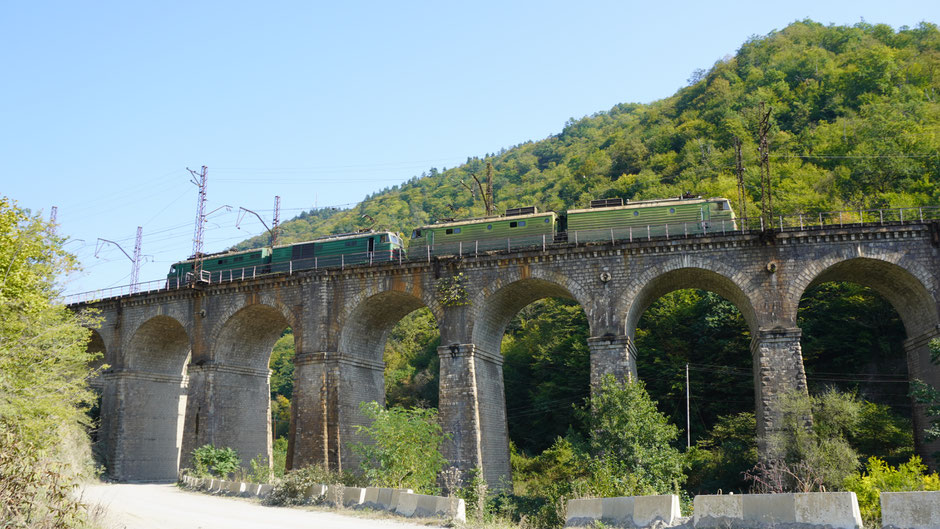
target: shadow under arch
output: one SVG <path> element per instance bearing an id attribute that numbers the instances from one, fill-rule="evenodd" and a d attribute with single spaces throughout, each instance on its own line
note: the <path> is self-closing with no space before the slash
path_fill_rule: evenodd
<path id="1" fill-rule="evenodd" d="M 930 358 L 929 341 L 940 336 L 940 313 L 936 299 L 931 291 L 937 292 L 936 285 L 923 283 L 925 279 L 930 283 L 933 278 L 928 272 L 915 266 L 907 267 L 903 261 L 895 262 L 867 257 L 851 257 L 844 259 L 834 259 L 823 265 L 814 276 L 794 287 L 791 294 L 793 305 L 797 306 L 809 290 L 824 283 L 833 282 L 847 282 L 870 288 L 878 293 L 897 311 L 907 336 L 903 344 L 905 353 L 909 379 L 920 379 L 936 387 L 940 386 L 940 367 L 933 365 Z M 935 470 L 939 462 L 931 456 L 940 450 L 940 440 L 924 443 L 924 432 L 929 424 L 923 405 L 913 402 L 913 412 L 915 451 Z"/>
<path id="2" fill-rule="evenodd" d="M 344 319 L 338 342 L 338 350 L 340 354 L 356 357 L 369 362 L 381 363 L 388 334 L 401 319 L 415 310 L 428 307 L 424 300 L 409 293 L 396 290 L 386 290 L 361 299 Z"/>
<path id="3" fill-rule="evenodd" d="M 397 290 L 384 290 L 355 300 L 353 305 L 343 318 L 337 345 L 337 356 L 331 361 L 343 363 L 342 376 L 330 379 L 331 375 L 324 373 L 329 401 L 326 405 L 335 419 L 325 421 L 329 430 L 328 438 L 336 441 L 327 449 L 325 457 L 332 468 L 339 469 L 357 468 L 361 458 L 350 449 L 355 443 L 368 443 L 369 439 L 358 431 L 358 426 L 369 426 L 368 419 L 359 412 L 360 403 L 373 401 L 385 406 L 385 364 L 383 356 L 389 334 L 398 322 L 410 313 L 428 307 L 437 322 L 438 315 L 423 299 L 408 292 Z"/>
<path id="4" fill-rule="evenodd" d="M 187 359 L 191 348 L 190 338 L 182 324 L 171 317 L 155 316 L 140 325 L 127 343 L 124 355 L 125 369 L 115 373 L 128 383 L 113 386 L 114 391 L 105 391 L 102 404 L 102 410 L 120 410 L 120 417 L 113 417 L 111 413 L 103 413 L 102 429 L 109 436 L 108 445 L 116 449 L 110 453 L 111 472 L 118 480 L 173 480 L 177 477 L 182 441 L 183 416 L 187 400 L 185 380 Z M 119 420 L 119 425 L 104 425 L 105 420 Z"/>
<path id="5" fill-rule="evenodd" d="M 798 306 L 806 291 L 821 283 L 832 282 L 850 282 L 871 288 L 880 294 L 898 311 L 908 336 L 912 338 L 936 328 L 939 322 L 937 302 L 924 283 L 917 275 L 926 276 L 925 271 L 917 274 L 901 265 L 884 260 L 862 257 L 853 257 L 831 263 L 817 274 L 808 282 L 796 286 L 793 293 L 793 306 Z"/>
<path id="6" fill-rule="evenodd" d="M 538 300 L 549 298 L 560 298 L 580 302 L 566 287 L 557 282 L 541 278 L 526 278 L 506 281 L 473 305 L 477 307 L 474 315 L 471 341 L 480 349 L 492 354 L 500 354 L 501 341 L 507 326 L 520 310 Z"/>
<path id="7" fill-rule="evenodd" d="M 269 361 L 274 345 L 290 325 L 290 321 L 278 307 L 261 303 L 244 306 L 232 314 L 224 321 L 213 339 L 208 362 L 201 364 L 202 359 L 194 359 L 197 369 L 212 374 L 211 379 L 204 376 L 193 382 L 192 394 L 206 393 L 209 410 L 202 409 L 200 399 L 196 398 L 188 413 L 193 417 L 193 428 L 205 429 L 201 438 L 194 430 L 191 434 L 195 437 L 193 448 L 207 442 L 219 447 L 224 446 L 232 448 L 238 453 L 243 468 L 248 468 L 251 460 L 259 456 L 264 457 L 269 465 L 272 460 L 272 440 Z M 299 344 L 302 339 L 298 332 L 294 339 Z"/>
<path id="8" fill-rule="evenodd" d="M 687 289 L 698 289 L 712 292 L 731 302 L 742 314 L 752 335 L 759 329 L 759 321 L 752 300 L 738 284 L 727 275 L 709 269 L 694 267 L 681 267 L 664 271 L 647 280 L 634 295 L 623 299 L 630 304 L 625 311 L 617 313 L 623 315 L 626 334 L 632 339 L 641 316 L 652 303 L 670 292 Z"/>
<path id="9" fill-rule="evenodd" d="M 549 298 L 560 298 L 578 302 L 584 311 L 584 306 L 572 290 L 579 291 L 576 284 L 564 285 L 568 282 L 562 277 L 525 277 L 521 275 L 502 278 L 478 293 L 472 304 L 470 340 L 473 354 L 466 355 L 457 344 L 451 355 L 441 355 L 441 407 L 442 421 L 454 434 L 452 439 L 445 444 L 445 455 L 461 469 L 470 470 L 474 466 L 482 467 L 482 476 L 491 487 L 511 489 L 511 470 L 501 341 L 508 325 L 523 308 L 538 300 Z M 472 399 L 465 396 L 463 384 L 475 388 Z M 476 423 L 476 430 L 472 431 L 465 426 L 467 422 Z M 454 387 L 444 388 L 445 380 Z"/>

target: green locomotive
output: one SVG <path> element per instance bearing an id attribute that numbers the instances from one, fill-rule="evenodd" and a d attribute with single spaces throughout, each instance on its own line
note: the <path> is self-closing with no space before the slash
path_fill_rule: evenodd
<path id="1" fill-rule="evenodd" d="M 566 216 L 560 217 L 553 212 L 540 212 L 533 206 L 508 209 L 504 215 L 455 221 L 451 220 L 413 229 L 408 251 L 417 259 L 443 255 L 472 255 L 481 251 L 508 250 L 562 243 L 583 243 L 661 237 L 675 237 L 737 230 L 736 219 L 728 198 L 704 198 L 687 195 L 668 199 L 625 202 L 621 198 L 593 200 L 589 208 L 568 210 Z M 378 262 L 399 261 L 405 258 L 404 243 L 400 235 L 389 231 L 371 231 L 334 235 L 295 244 L 241 251 L 222 252 L 203 256 L 199 280 L 212 283 L 252 277 L 264 274 Z M 190 259 L 173 264 L 167 277 L 170 288 L 193 282 L 195 259 Z"/>
<path id="2" fill-rule="evenodd" d="M 592 201 L 589 208 L 567 211 L 567 242 L 582 242 L 605 241 L 668 236 L 678 236 L 716 232 L 731 231 L 735 229 L 735 216 L 728 199 L 718 197 L 705 199 L 691 196 L 623 203 L 622 199 L 604 199 Z"/>
<path id="3" fill-rule="evenodd" d="M 487 217 L 439 223 L 420 227 L 413 230 L 409 247 L 409 253 L 418 258 L 423 255 L 460 255 L 471 254 L 481 251 L 519 248 L 553 243 L 558 216 L 553 212 L 539 213 L 536 207 L 508 209 L 503 217 Z"/>
<path id="4" fill-rule="evenodd" d="M 404 258 L 403 238 L 398 234 L 388 231 L 377 232 L 371 231 L 334 235 L 294 244 L 240 251 L 234 251 L 203 255 L 201 266 L 201 279 L 212 283 L 256 276 L 262 274 L 297 271 L 325 267 L 338 267 L 349 265 L 378 262 L 396 261 Z M 195 259 L 190 259 L 173 264 L 167 277 L 169 286 L 173 288 L 193 281 Z"/>

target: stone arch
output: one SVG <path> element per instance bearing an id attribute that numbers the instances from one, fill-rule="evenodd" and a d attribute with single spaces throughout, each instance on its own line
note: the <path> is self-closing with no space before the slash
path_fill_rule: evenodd
<path id="1" fill-rule="evenodd" d="M 637 324 L 644 311 L 657 299 L 673 291 L 692 288 L 710 291 L 728 300 L 738 308 L 747 323 L 752 335 L 764 324 L 771 323 L 762 321 L 755 308 L 759 303 L 748 293 L 755 291 L 741 273 L 718 261 L 707 259 L 696 259 L 684 256 L 653 267 L 648 268 L 635 279 L 616 303 L 615 314 L 619 321 L 624 321 L 624 329 L 627 336 L 633 336 Z"/>
<path id="2" fill-rule="evenodd" d="M 836 281 L 854 283 L 871 288 L 887 299 L 899 314 L 904 324 L 908 337 L 912 338 L 936 328 L 940 318 L 934 293 L 938 292 L 937 279 L 918 263 L 896 254 L 891 254 L 880 257 L 832 256 L 808 264 L 796 278 L 789 290 L 790 303 L 796 308 L 807 290 L 821 283 Z"/>
<path id="3" fill-rule="evenodd" d="M 327 353 L 325 369 L 338 371 L 338 377 L 327 373 L 321 373 L 322 387 L 333 416 L 340 426 L 327 426 L 332 436 L 341 442 L 344 447 L 339 454 L 325 456 L 333 465 L 340 458 L 342 468 L 356 467 L 359 463 L 359 456 L 347 448 L 356 443 L 369 443 L 368 439 L 358 431 L 358 426 L 368 426 L 368 421 L 360 412 L 360 403 L 374 401 L 380 404 L 385 404 L 384 352 L 387 337 L 395 325 L 408 314 L 424 307 L 429 308 L 439 325 L 441 319 L 434 303 L 427 303 L 418 291 L 403 289 L 368 289 L 353 297 L 347 305 L 348 309 L 340 320 L 340 329 L 335 357 Z"/>
<path id="4" fill-rule="evenodd" d="M 191 340 L 183 325 L 175 319 L 165 316 L 156 316 L 141 323 L 127 342 L 125 352 L 125 369 L 118 372 L 117 395 L 124 406 L 114 406 L 109 409 L 121 409 L 120 425 L 114 434 L 122 438 L 123 443 L 115 443 L 120 461 L 113 470 L 119 479 L 132 480 L 174 480 L 178 470 L 182 437 L 183 417 L 186 404 L 185 376 L 186 364 L 191 348 Z"/>
<path id="5" fill-rule="evenodd" d="M 508 324 L 519 311 L 528 305 L 541 299 L 557 297 L 578 302 L 585 311 L 590 305 L 592 299 L 581 285 L 561 274 L 541 271 L 531 274 L 526 270 L 517 270 L 503 275 L 476 293 L 472 302 L 473 312 L 471 317 L 472 325 L 470 340 L 477 348 L 492 354 L 499 354 L 502 337 Z"/>
<path id="6" fill-rule="evenodd" d="M 223 316 L 218 329 L 212 334 L 211 358 L 214 363 L 229 367 L 238 367 L 264 371 L 268 369 L 269 356 L 274 345 L 286 328 L 292 327 L 290 313 L 278 307 L 260 303 L 243 306 Z"/>
<path id="7" fill-rule="evenodd" d="M 290 313 L 279 307 L 263 303 L 254 303 L 235 308 L 223 315 L 224 319 L 212 336 L 209 357 L 203 364 L 197 358 L 194 370 L 200 370 L 200 387 L 194 389 L 205 393 L 209 405 L 206 410 L 200 405 L 190 407 L 194 428 L 205 428 L 209 431 L 203 435 L 206 441 L 215 445 L 233 448 L 239 455 L 243 467 L 247 468 L 251 460 L 261 456 L 270 464 L 272 453 L 272 434 L 270 411 L 270 378 L 269 361 L 274 345 L 291 323 Z"/>
<path id="8" fill-rule="evenodd" d="M 102 335 L 95 329 L 90 329 L 90 335 L 87 347 L 87 352 L 96 354 L 98 357 L 91 361 L 90 367 L 94 370 L 98 370 L 95 376 L 89 380 L 89 386 L 99 393 L 103 388 L 104 380 L 100 368 L 105 364 L 110 364 L 108 350 Z"/>
<path id="9" fill-rule="evenodd" d="M 805 292 L 817 285 L 829 282 L 848 282 L 871 288 L 885 298 L 897 312 L 903 324 L 907 338 L 903 344 L 905 352 L 909 379 L 917 378 L 940 387 L 940 367 L 934 366 L 930 359 L 929 342 L 940 335 L 940 312 L 936 295 L 939 291 L 937 277 L 927 271 L 921 264 L 904 254 L 889 253 L 877 256 L 854 256 L 833 255 L 812 263 L 803 270 L 788 292 L 790 303 L 797 308 Z M 940 448 L 940 439 L 926 444 L 923 433 L 929 424 L 923 405 L 913 402 L 913 414 L 915 449 L 931 468 L 937 468 L 938 462 L 932 457 Z"/>
<path id="10" fill-rule="evenodd" d="M 499 277 L 475 293 L 471 302 L 469 344 L 444 344 L 439 351 L 441 359 L 441 389 L 440 394 L 442 422 L 452 437 L 445 445 L 446 456 L 459 467 L 468 470 L 476 466 L 481 467 L 484 479 L 493 487 L 511 487 L 511 476 L 508 431 L 501 342 L 507 326 L 520 310 L 539 299 L 556 297 L 577 301 L 587 313 L 584 302 L 588 299 L 580 285 L 561 274 L 550 272 L 533 272 L 524 266 Z"/>
<path id="11" fill-rule="evenodd" d="M 342 355 L 356 358 L 372 363 L 381 363 L 388 333 L 402 318 L 414 311 L 425 307 L 429 308 L 437 321 L 441 322 L 439 309 L 433 301 L 426 300 L 412 292 L 397 290 L 383 290 L 375 292 L 362 292 L 349 302 L 349 309 L 342 319 L 338 342 L 338 352 Z"/>

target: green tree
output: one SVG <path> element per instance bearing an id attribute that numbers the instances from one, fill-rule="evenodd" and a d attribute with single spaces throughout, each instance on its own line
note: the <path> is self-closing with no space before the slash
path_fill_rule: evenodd
<path id="1" fill-rule="evenodd" d="M 74 259 L 62 251 L 62 241 L 45 222 L 5 197 L 0 197 L 0 431 L 0 514 L 0 519 L 19 527 L 44 527 L 51 519 L 63 526 L 81 523 L 82 516 L 68 489 L 90 466 L 90 448 L 85 426 L 87 422 L 85 411 L 94 399 L 86 382 L 93 373 L 89 367 L 98 355 L 86 352 L 91 331 L 84 326 L 95 324 L 89 316 L 74 314 L 59 302 L 55 276 L 74 268 Z"/>
<path id="2" fill-rule="evenodd" d="M 714 492 L 720 490 L 727 492 L 746 492 L 748 487 L 743 474 L 757 464 L 758 458 L 756 435 L 756 422 L 754 414 L 750 412 L 743 412 L 733 415 L 719 416 L 718 421 L 705 438 L 699 440 L 689 452 L 690 468 L 687 489 L 696 494 Z"/>
<path id="3" fill-rule="evenodd" d="M 642 382 L 619 382 L 611 375 L 606 375 L 600 387 L 589 399 L 589 407 L 582 410 L 590 435 L 589 447 L 597 466 L 597 472 L 609 472 L 611 479 L 631 479 L 628 486 L 633 494 L 676 493 L 686 477 L 683 471 L 686 463 L 682 454 L 670 444 L 678 438 L 678 428 L 669 422 L 668 418 L 657 410 L 655 402 L 651 400 Z"/>
<path id="4" fill-rule="evenodd" d="M 240 460 L 235 450 L 228 447 L 222 447 L 218 448 L 210 444 L 206 444 L 193 450 L 192 454 L 193 468 L 192 470 L 194 475 L 204 477 L 213 476 L 225 479 L 231 473 L 235 472 L 238 468 L 240 464 Z"/>
<path id="5" fill-rule="evenodd" d="M 931 386 L 919 380 L 912 381 L 913 388 L 912 394 L 917 402 L 925 405 L 924 414 L 931 419 L 930 425 L 925 430 L 925 441 L 931 441 L 940 438 L 940 388 Z M 935 338 L 929 342 L 929 347 L 931 356 L 931 360 L 934 365 L 940 366 L 940 339 Z M 940 453 L 933 454 L 935 459 L 940 460 Z"/>
<path id="6" fill-rule="evenodd" d="M 918 456 L 912 456 L 910 460 L 895 467 L 876 457 L 872 457 L 868 459 L 866 470 L 857 472 L 846 478 L 843 484 L 845 489 L 856 493 L 860 510 L 866 527 L 881 527 L 880 492 L 895 492 L 929 490 L 940 490 L 940 476 L 936 473 L 926 475 L 927 468 Z"/>
<path id="7" fill-rule="evenodd" d="M 360 412 L 372 422 L 368 427 L 357 426 L 357 430 L 369 439 L 370 443 L 355 443 L 352 449 L 362 457 L 362 468 L 368 480 L 376 486 L 399 488 L 410 488 L 420 492 L 436 492 L 436 479 L 446 462 L 441 453 L 441 446 L 445 438 L 439 423 L 436 409 L 419 408 L 405 409 L 400 407 L 384 408 L 374 401 L 360 404 Z"/>
<path id="8" fill-rule="evenodd" d="M 798 391 L 781 395 L 780 404 L 782 419 L 780 430 L 768 435 L 767 442 L 771 453 L 776 455 L 774 459 L 760 462 L 748 476 L 756 492 L 807 492 L 839 489 L 843 483 L 859 466 L 858 454 L 849 443 L 848 438 L 858 424 L 862 406 L 853 394 L 840 392 L 831 388 L 814 397 Z"/>

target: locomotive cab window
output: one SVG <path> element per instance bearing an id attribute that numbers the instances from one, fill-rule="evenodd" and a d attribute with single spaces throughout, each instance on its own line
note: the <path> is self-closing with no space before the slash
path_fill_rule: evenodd
<path id="1" fill-rule="evenodd" d="M 461 228 L 457 227 L 459 228 L 450 228 L 446 229 L 446 234 L 458 234 L 461 232 Z"/>
<path id="2" fill-rule="evenodd" d="M 380 236 L 380 241 L 381 243 L 385 243 L 388 242 L 389 237 L 385 234 L 384 234 Z"/>
<path id="3" fill-rule="evenodd" d="M 525 221 L 511 221 L 509 227 L 511 228 L 520 227 L 524 227 L 526 223 Z"/>
<path id="4" fill-rule="evenodd" d="M 412 234 L 412 238 L 420 238 L 422 237 L 422 233 L 421 230 L 414 230 Z"/>
<path id="5" fill-rule="evenodd" d="M 217 264 L 221 265 L 225 263 L 225 260 L 223 259 L 221 259 L 217 261 Z"/>

